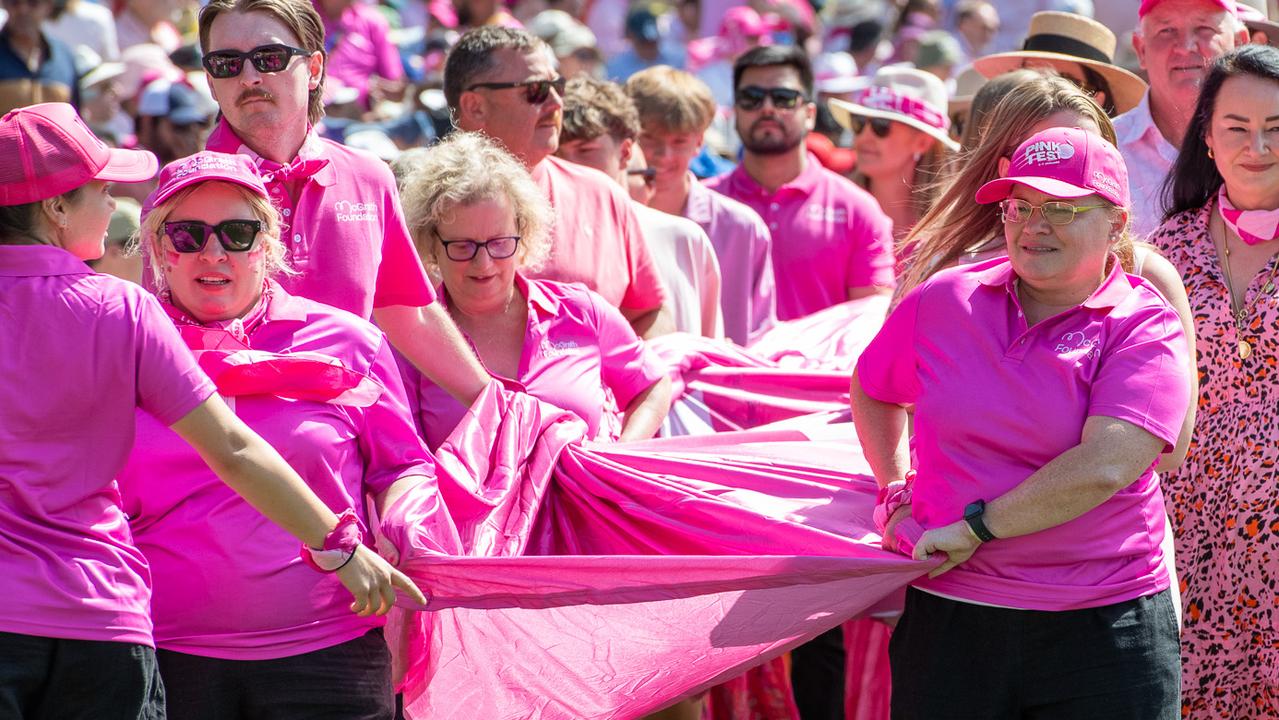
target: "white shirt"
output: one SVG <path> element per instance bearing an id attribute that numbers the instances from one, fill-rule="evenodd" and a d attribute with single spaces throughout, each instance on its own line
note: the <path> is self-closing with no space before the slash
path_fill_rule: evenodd
<path id="1" fill-rule="evenodd" d="M 632 201 L 632 206 L 649 250 L 668 293 L 668 299 L 678 331 L 713 338 L 723 338 L 724 334 L 720 303 L 721 273 L 714 249 L 706 233 L 697 223 L 682 217 L 671 215 Z"/>
<path id="2" fill-rule="evenodd" d="M 91 48 L 103 62 L 114 62 L 119 60 L 120 54 L 117 39 L 115 18 L 110 9 L 89 0 L 83 0 L 70 5 L 56 21 L 45 22 L 45 31 L 73 49 L 82 46 Z"/>
<path id="3" fill-rule="evenodd" d="M 1113 120 L 1119 149 L 1127 167 L 1131 197 L 1131 226 L 1134 237 L 1143 238 L 1161 225 L 1165 207 L 1162 198 L 1163 184 L 1180 152 L 1168 142 L 1154 123 L 1150 109 L 1150 95 L 1148 90 L 1140 104 Z"/>

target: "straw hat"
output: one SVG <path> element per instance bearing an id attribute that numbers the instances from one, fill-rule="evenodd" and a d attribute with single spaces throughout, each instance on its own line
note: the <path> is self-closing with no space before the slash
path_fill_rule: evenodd
<path id="1" fill-rule="evenodd" d="M 855 115 L 870 118 L 881 118 L 900 122 L 915 128 L 935 138 L 951 150 L 958 150 L 958 145 L 948 134 L 950 122 L 948 115 L 947 91 L 943 82 L 935 75 L 909 67 L 888 66 L 880 69 L 871 80 L 870 85 L 858 94 L 856 102 L 831 99 L 828 106 L 838 122 L 845 127 L 851 128 L 851 117 Z"/>
<path id="2" fill-rule="evenodd" d="M 1270 20 L 1266 0 L 1236 0 L 1238 18 L 1243 22 L 1250 32 L 1262 32 L 1266 34 L 1269 45 L 1279 47 L 1279 24 Z"/>
<path id="3" fill-rule="evenodd" d="M 975 60 L 973 66 L 989 79 L 1018 68 L 1047 66 L 1069 74 L 1079 66 L 1084 66 L 1100 75 L 1107 81 L 1117 113 L 1123 113 L 1139 104 L 1147 88 L 1146 83 L 1136 75 L 1113 64 L 1117 42 L 1114 33 L 1104 25 L 1092 19 L 1077 14 L 1048 11 L 1037 13 L 1031 17 L 1029 33 L 1021 50 L 990 55 Z"/>

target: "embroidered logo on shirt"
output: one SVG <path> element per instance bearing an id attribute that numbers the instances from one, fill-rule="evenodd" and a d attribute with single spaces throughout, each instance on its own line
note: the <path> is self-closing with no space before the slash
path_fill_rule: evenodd
<path id="1" fill-rule="evenodd" d="M 572 340 L 556 341 L 545 340 L 543 344 L 543 351 L 546 356 L 562 356 L 570 354 L 582 348 L 577 341 Z"/>
<path id="2" fill-rule="evenodd" d="M 833 207 L 829 207 L 816 204 L 810 204 L 806 206 L 806 212 L 808 219 L 819 222 L 825 222 L 837 224 L 843 224 L 847 222 L 848 217 L 846 208 Z"/>
<path id="3" fill-rule="evenodd" d="M 1094 359 L 1100 355 L 1100 340 L 1087 338 L 1083 332 L 1064 332 L 1055 348 L 1055 352 L 1062 355 L 1084 350 L 1084 357 Z"/>
<path id="4" fill-rule="evenodd" d="M 1059 143 L 1045 140 L 1033 144 L 1026 148 L 1024 159 L 1028 165 L 1055 165 L 1074 156 L 1075 148 L 1068 142 Z"/>
<path id="5" fill-rule="evenodd" d="M 375 203 L 369 202 L 364 203 L 341 200 L 334 203 L 337 222 L 374 222 L 378 221 L 377 207 Z"/>

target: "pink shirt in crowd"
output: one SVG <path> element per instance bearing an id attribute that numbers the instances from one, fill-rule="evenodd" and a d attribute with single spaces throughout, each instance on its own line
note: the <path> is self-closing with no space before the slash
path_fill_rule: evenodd
<path id="1" fill-rule="evenodd" d="M 591 437 L 614 438 L 621 432 L 615 408 L 625 408 L 635 397 L 665 376 L 666 368 L 637 336 L 623 316 L 597 294 L 579 285 L 529 279 L 516 275 L 516 285 L 528 304 L 528 319 L 517 378 L 500 378 L 540 399 L 577 414 L 587 423 Z M 439 448 L 468 410 L 423 376 L 407 361 L 400 362 L 412 410 L 431 449 Z M 441 293 L 441 300 L 447 303 L 447 293 Z"/>
<path id="2" fill-rule="evenodd" d="M 1177 314 L 1149 284 L 1117 267 L 1085 302 L 1028 329 L 1016 295 L 1016 277 L 1006 257 L 982 263 L 944 270 L 906 295 L 858 361 L 857 374 L 867 395 L 883 402 L 915 405 L 914 438 L 918 474 L 913 495 L 913 516 L 926 530 L 959 521 L 968 502 L 999 498 L 1079 441 L 1086 418 L 1103 415 L 1134 423 L 1172 446 L 1176 441 L 1189 399 L 1187 344 Z M 1158 592 L 1170 586 L 1161 545 L 1165 530 L 1164 503 L 1152 463 L 1136 480 L 1094 509 L 1069 522 L 1033 534 L 984 543 L 968 561 L 937 578 L 916 581 L 918 588 L 956 599 L 1015 608 L 1058 611 L 1111 604 Z"/>
<path id="3" fill-rule="evenodd" d="M 356 89 L 359 93 L 357 102 L 368 108 L 368 89 L 370 77 L 375 76 L 394 81 L 400 80 L 405 75 L 398 48 L 389 38 L 389 24 L 386 18 L 374 7 L 358 0 L 344 9 L 340 18 L 335 23 L 325 16 L 318 2 L 313 2 L 324 21 L 325 47 L 327 54 L 326 75 L 330 82 L 334 80 L 347 87 Z"/>
<path id="4" fill-rule="evenodd" d="M 772 236 L 772 258 L 777 287 L 777 315 L 780 320 L 794 320 L 848 300 L 848 289 L 858 287 L 895 287 L 892 224 L 870 194 L 842 176 L 826 169 L 810 153 L 803 171 L 793 180 L 770 194 L 741 167 L 706 182 L 707 186 L 749 206 L 763 218 Z"/>
<path id="5" fill-rule="evenodd" d="M 619 185 L 597 170 L 549 156 L 532 169 L 533 179 L 546 193 L 553 207 L 552 250 L 550 258 L 533 276 L 562 282 L 581 282 L 615 307 L 630 310 L 651 310 L 661 306 L 666 298 L 660 276 L 645 242 L 626 193 Z"/>
<path id="6" fill-rule="evenodd" d="M 384 623 L 384 618 L 360 618 L 349 611 L 351 597 L 335 576 L 310 569 L 298 556 L 299 542 L 260 513 L 217 478 L 200 457 L 172 431 L 145 415 L 137 415 L 137 443 L 119 479 L 123 506 L 130 516 L 135 541 L 150 563 L 154 595 L 152 602 L 157 647 L 207 657 L 241 660 L 273 659 L 317 650 L 349 641 Z M 385 389 L 371 406 L 359 407 L 258 395 L 235 396 L 230 402 L 237 415 L 276 449 L 335 514 L 354 507 L 363 524 L 367 545 L 372 545 L 365 510 L 364 495 L 383 491 L 401 477 L 434 475 L 434 464 L 410 420 L 400 376 L 385 336 L 371 324 L 341 310 L 290 295 L 276 287 L 263 323 L 249 330 L 249 345 L 255 350 L 277 353 L 315 352 L 338 359 L 344 367 L 372 377 Z"/>
<path id="7" fill-rule="evenodd" d="M 777 299 L 771 252 L 771 238 L 768 229 L 757 213 L 741 203 L 701 185 L 690 173 L 689 191 L 683 215 L 701 226 L 709 237 L 719 261 L 721 277 L 721 303 L 725 335 L 738 344 L 745 346 L 756 336 L 775 324 Z"/>
<path id="8" fill-rule="evenodd" d="M 294 162 L 283 172 L 245 146 L 223 118 L 209 137 L 205 149 L 228 153 L 242 153 L 255 157 L 267 180 L 266 185 L 282 216 L 281 232 L 291 266 L 300 273 L 294 277 L 280 276 L 280 283 L 289 293 L 337 307 L 369 320 L 374 308 L 396 305 L 416 307 L 433 303 L 434 295 L 408 233 L 393 176 L 388 166 L 372 155 L 319 137 L 312 129 Z"/>
<path id="9" fill-rule="evenodd" d="M 159 427 L 175 423 L 215 392 L 155 298 L 134 284 L 91 272 L 84 263 L 62 249 L 44 246 L 0 246 L 0 337 L 5 338 L 6 351 L 0 354 L 0 564 L 5 610 L 0 616 L 0 631 L 45 637 L 152 645 L 147 562 L 134 545 L 114 480 L 134 443 L 134 410 L 143 409 Z"/>

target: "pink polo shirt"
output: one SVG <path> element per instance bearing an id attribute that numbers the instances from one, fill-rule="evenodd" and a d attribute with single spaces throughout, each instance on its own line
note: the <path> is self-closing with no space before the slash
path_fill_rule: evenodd
<path id="1" fill-rule="evenodd" d="M 895 287 L 892 224 L 869 193 L 843 177 L 825 169 L 811 153 L 802 172 L 793 180 L 769 194 L 741 167 L 706 182 L 707 186 L 747 205 L 763 218 L 772 236 L 772 258 L 777 287 L 777 315 L 780 320 L 796 319 L 848 300 L 848 288 L 875 286 L 889 288 Z"/>
<path id="2" fill-rule="evenodd" d="M 691 177 L 683 215 L 701 226 L 710 239 L 720 265 L 721 279 L 721 304 L 725 335 L 743 347 L 776 323 L 777 298 L 771 252 L 772 239 L 768 229 L 757 213 L 745 205 L 705 186 Z"/>
<path id="3" fill-rule="evenodd" d="M 549 156 L 532 169 L 533 178 L 548 196 L 554 211 L 551 257 L 531 276 L 563 282 L 581 282 L 615 307 L 631 310 L 650 310 L 662 306 L 666 296 L 656 265 L 647 247 L 626 193 L 619 185 L 597 170 Z"/>
<path id="4" fill-rule="evenodd" d="M 857 373 L 865 393 L 879 401 L 915 405 L 914 438 L 918 475 L 914 489 L 913 516 L 926 530 L 959 521 L 968 502 L 999 498 L 1063 452 L 1079 444 L 1085 419 L 1105 415 L 1135 424 L 1172 446 L 1176 441 L 1189 399 L 1187 344 L 1177 314 L 1147 282 L 1116 267 L 1097 290 L 1080 305 L 1028 328 L 1015 292 L 1016 277 L 1006 257 L 942 271 L 907 294 L 859 359 Z M 952 598 L 1015 608 L 1056 611 L 1112 604 L 1161 591 L 1170 585 L 1160 545 L 1165 529 L 1164 504 L 1152 463 L 1139 478 L 1094 509 L 1067 523 L 1028 535 L 984 543 L 968 561 L 936 579 L 917 580 L 916 587 Z"/>
<path id="5" fill-rule="evenodd" d="M 260 158 L 240 140 L 223 118 L 205 143 L 208 150 L 251 155 L 268 177 L 267 187 L 282 216 L 282 232 L 291 265 L 299 274 L 292 277 L 280 276 L 280 284 L 293 294 L 337 307 L 369 320 L 374 308 L 396 305 L 416 307 L 430 304 L 435 298 L 407 231 L 394 179 L 388 166 L 373 156 L 319 137 L 312 129 L 293 164 L 301 168 L 302 176 L 282 179 L 273 171 L 275 164 Z"/>
<path id="6" fill-rule="evenodd" d="M 119 479 L 122 506 L 130 516 L 135 542 L 150 563 L 154 594 L 152 602 L 156 646 L 169 650 L 223 659 L 258 660 L 290 656 L 340 644 L 383 624 L 382 618 L 360 618 L 349 611 L 351 597 L 335 576 L 310 569 L 298 556 L 299 543 L 228 488 L 175 433 L 141 413 L 137 417 L 137 442 Z M 401 380 L 386 337 L 371 324 L 345 312 L 276 290 L 263 324 L 249 332 L 249 345 L 255 350 L 278 353 L 317 352 L 340 360 L 345 367 L 370 376 L 385 388 L 371 407 L 357 407 L 256 395 L 234 397 L 229 401 L 237 415 L 280 453 L 335 514 L 353 507 L 364 523 L 366 544 L 372 546 L 363 497 L 384 490 L 401 477 L 434 475 L 434 464 L 410 420 Z"/>
<path id="7" fill-rule="evenodd" d="M 399 80 L 404 76 L 403 66 L 397 46 L 389 39 L 389 24 L 385 17 L 373 6 L 358 0 L 345 8 L 337 22 L 332 22 L 324 14 L 318 2 L 313 2 L 324 21 L 325 49 L 327 54 L 326 75 L 330 81 L 337 80 L 344 86 L 356 89 L 359 93 L 357 101 L 367 109 L 369 79 L 374 76 L 394 81 Z"/>
<path id="8" fill-rule="evenodd" d="M 0 246 L 0 334 L 7 350 L 0 354 L 0 579 L 6 610 L 0 614 L 0 631 L 37 636 L 152 645 L 147 562 L 133 544 L 115 480 L 134 442 L 134 413 L 139 407 L 159 427 L 175 423 L 215 392 L 155 298 L 137 285 L 93 272 L 70 253 L 50 246 Z"/>
<path id="9" fill-rule="evenodd" d="M 597 294 L 581 286 L 542 280 L 528 280 L 517 274 L 516 287 L 527 300 L 528 318 L 517 378 L 497 378 L 538 398 L 579 415 L 588 425 L 589 436 L 615 440 L 621 429 L 617 408 L 623 409 L 638 395 L 666 375 L 666 368 L 652 351 L 639 339 L 623 316 Z M 419 428 L 432 449 L 438 448 L 462 419 L 468 409 L 419 373 L 409 362 L 401 360 L 400 366 Z M 447 293 L 441 292 L 441 300 L 447 302 Z"/>

